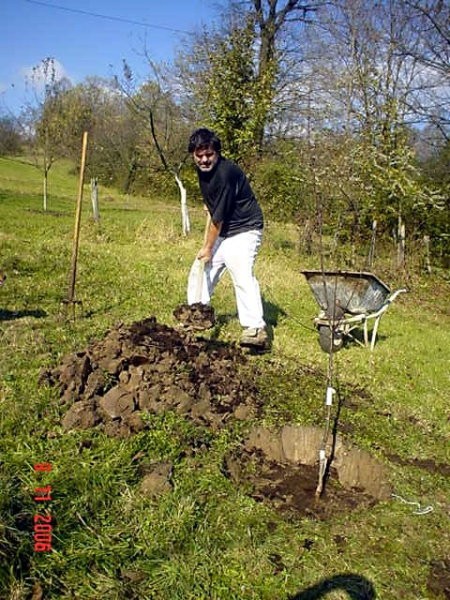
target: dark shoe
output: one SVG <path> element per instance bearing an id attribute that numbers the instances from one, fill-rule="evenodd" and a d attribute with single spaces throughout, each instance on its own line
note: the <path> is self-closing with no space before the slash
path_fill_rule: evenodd
<path id="1" fill-rule="evenodd" d="M 243 346 L 255 347 L 260 348 L 267 348 L 269 340 L 267 332 L 265 328 L 248 328 L 243 331 L 241 338 L 240 344 Z"/>

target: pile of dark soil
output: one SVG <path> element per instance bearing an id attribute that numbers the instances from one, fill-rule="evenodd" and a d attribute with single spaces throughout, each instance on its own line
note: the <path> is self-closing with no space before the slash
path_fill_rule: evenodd
<path id="1" fill-rule="evenodd" d="M 195 338 L 192 334 L 157 323 L 156 318 L 152 317 L 128 326 L 121 324 L 110 330 L 102 340 L 92 343 L 84 350 L 65 357 L 59 367 L 42 372 L 40 381 L 59 388 L 62 404 L 69 407 L 62 420 L 65 429 L 99 427 L 111 436 L 126 437 L 147 427 L 142 417 L 144 412 L 157 413 L 173 410 L 199 423 L 218 429 L 230 418 L 245 419 L 258 414 L 259 408 L 256 388 L 252 378 L 244 374 L 243 366 L 247 359 L 238 346 Z"/>

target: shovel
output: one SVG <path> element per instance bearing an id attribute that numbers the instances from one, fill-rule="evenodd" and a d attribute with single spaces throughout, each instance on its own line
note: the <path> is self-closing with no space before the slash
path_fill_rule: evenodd
<path id="1" fill-rule="evenodd" d="M 200 303 L 202 299 L 202 293 L 204 281 L 204 275 L 205 261 L 196 258 L 193 263 L 190 270 L 188 279 L 187 290 L 188 304 Z M 205 226 L 204 237 L 204 244 L 206 242 L 211 221 L 211 215 L 208 213 Z"/>

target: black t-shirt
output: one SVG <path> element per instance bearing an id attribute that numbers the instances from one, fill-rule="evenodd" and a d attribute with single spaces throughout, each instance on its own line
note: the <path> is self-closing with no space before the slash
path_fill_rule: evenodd
<path id="1" fill-rule="evenodd" d="M 235 163 L 220 156 L 218 162 L 211 172 L 205 173 L 197 169 L 202 196 L 214 222 L 222 222 L 220 236 L 227 237 L 247 231 L 263 228 L 263 216 L 262 211 L 256 199 L 245 174 Z"/>

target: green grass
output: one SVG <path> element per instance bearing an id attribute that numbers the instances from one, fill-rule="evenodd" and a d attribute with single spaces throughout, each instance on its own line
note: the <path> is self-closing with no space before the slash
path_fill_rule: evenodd
<path id="1" fill-rule="evenodd" d="M 327 578 L 347 572 L 370 581 L 379 599 L 437 599 L 427 587 L 431 561 L 449 556 L 448 477 L 415 465 L 414 460 L 448 464 L 449 308 L 449 286 L 442 274 L 424 277 L 410 273 L 407 278 L 380 260 L 374 271 L 395 288 L 407 284 L 410 291 L 396 301 L 381 320 L 379 341 L 373 352 L 351 344 L 335 355 L 335 380 L 343 405 L 339 419 L 346 439 L 386 463 L 396 495 L 434 507 L 429 515 L 414 515 L 412 506 L 395 499 L 324 522 L 282 517 L 268 506 L 254 501 L 222 475 L 223 458 L 245 433 L 247 424 L 229 424 L 225 430 L 214 434 L 171 413 L 150 417 L 151 429 L 125 440 L 111 439 L 96 431 L 65 432 L 59 423 L 64 411 L 54 390 L 38 384 L 40 369 L 59 364 L 63 355 L 82 349 L 119 321 L 128 323 L 154 314 L 160 322 L 175 326 L 172 310 L 185 299 L 186 274 L 201 240 L 204 215 L 199 203 L 191 203 L 193 233 L 185 239 L 181 234 L 179 211 L 175 200 L 122 197 L 110 190 L 100 189 L 100 226 L 92 221 L 88 186 L 83 204 L 76 295 L 83 304 L 74 323 L 63 318 L 61 302 L 68 294 L 77 180 L 68 165 L 55 163 L 50 175 L 48 214 L 42 212 L 40 172 L 22 162 L 1 158 L 0 163 L 0 265 L 9 275 L 0 297 L 0 599 L 29 599 L 34 584 L 40 583 L 47 599 L 266 600 L 284 600 Z M 256 268 L 274 338 L 272 353 L 251 359 L 261 374 L 258 381 L 264 402 L 263 423 L 279 426 L 287 422 L 322 425 L 328 358 L 320 349 L 311 322 L 319 309 L 299 270 L 319 267 L 319 257 L 298 255 L 296 228 L 269 222 Z M 54 551 L 46 555 L 32 552 L 33 491 L 39 482 L 51 484 L 54 491 L 50 509 L 55 521 Z M 137 453 L 142 451 L 148 461 L 170 460 L 174 463 L 173 491 L 156 500 L 145 497 L 141 492 Z M 214 298 L 215 311 L 222 319 L 215 333 L 221 340 L 237 340 L 239 333 L 231 282 L 225 277 Z M 33 470 L 33 463 L 51 461 L 54 471 L 39 476 Z M 197 441 L 208 440 L 207 449 L 194 455 L 185 452 Z M 326 598 L 371 597 L 335 589 Z"/>

